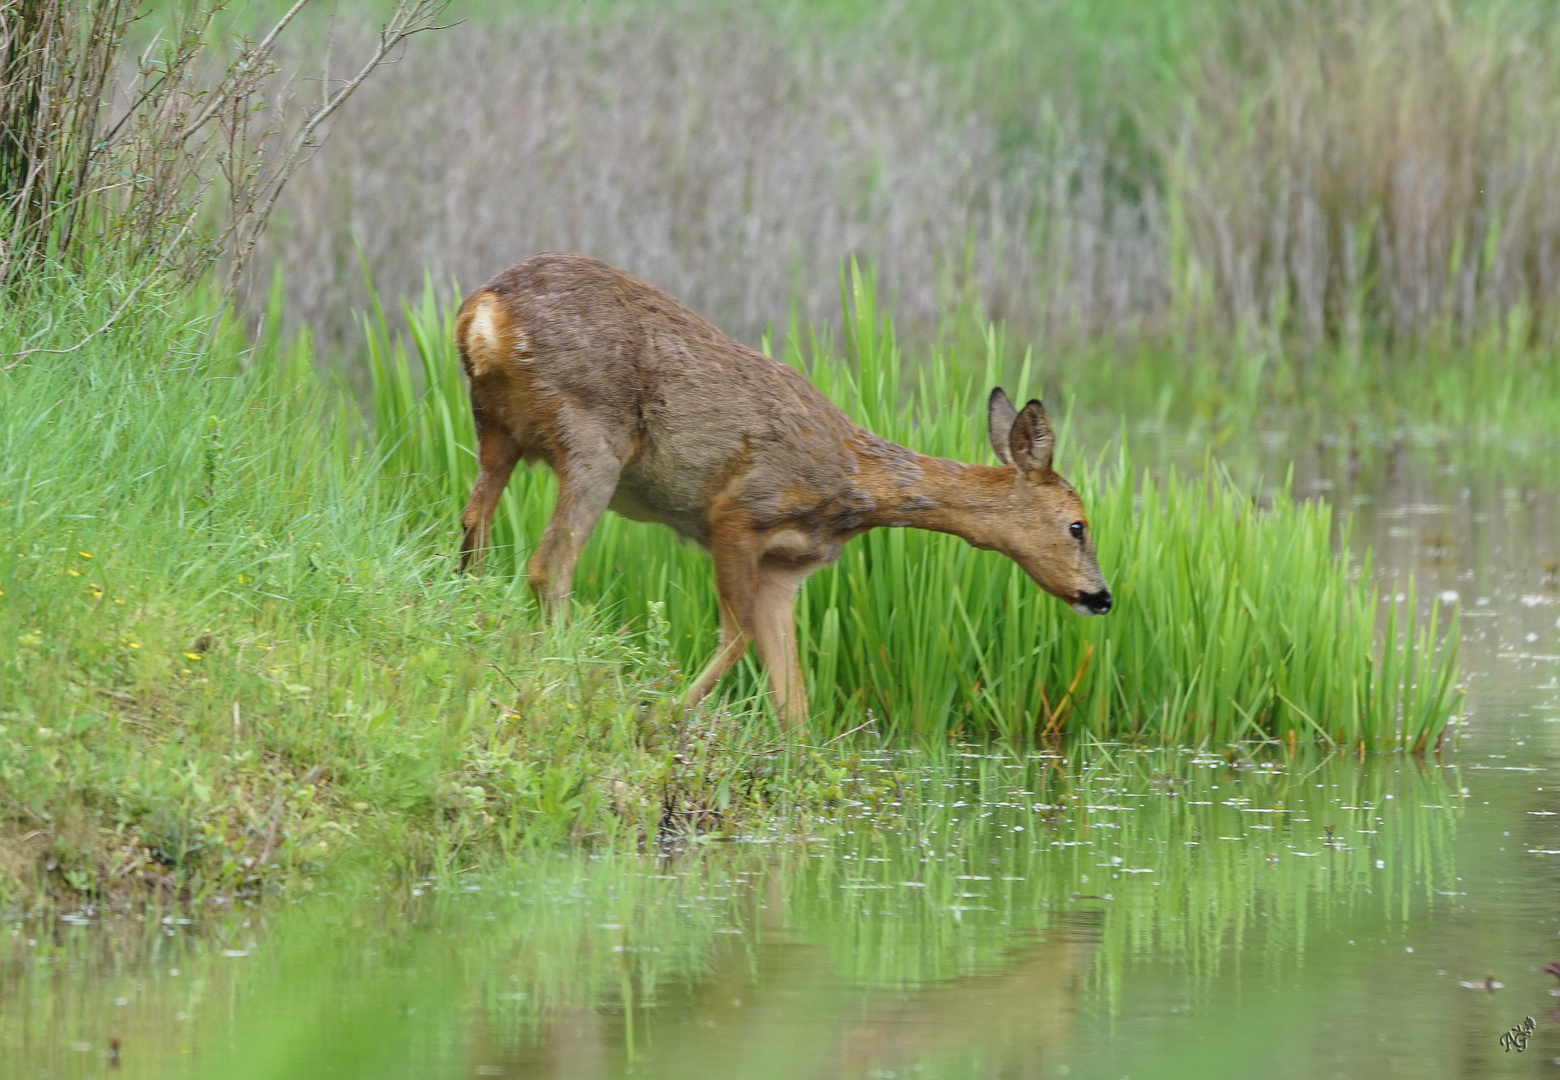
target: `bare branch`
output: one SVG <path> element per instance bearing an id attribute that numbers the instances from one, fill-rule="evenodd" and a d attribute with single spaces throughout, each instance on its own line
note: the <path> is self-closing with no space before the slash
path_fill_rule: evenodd
<path id="1" fill-rule="evenodd" d="M 276 160 L 273 172 L 257 209 L 252 209 L 240 235 L 241 241 L 233 253 L 225 291 L 231 295 L 286 183 L 308 152 L 317 146 L 315 135 L 325 122 L 401 44 L 418 33 L 444 28 L 437 21 L 448 8 L 450 0 L 399 0 L 395 11 L 381 28 L 378 46 L 353 77 L 332 92 L 328 91 L 320 107 L 300 126 L 283 154 Z"/>
<path id="2" fill-rule="evenodd" d="M 319 143 L 324 122 L 409 37 L 437 26 L 449 0 L 400 0 L 380 30 L 378 49 L 352 78 L 332 91 L 328 81 L 319 107 L 296 125 L 289 119 L 290 84 L 282 84 L 269 107 L 262 97 L 274 83 L 277 44 L 312 0 L 296 0 L 258 41 L 241 43 L 236 56 L 211 63 L 227 46 L 211 44 L 219 15 L 230 10 L 230 0 L 200 0 L 166 9 L 166 22 L 134 64 L 123 63 L 127 33 L 143 5 L 131 0 L 0 0 L 0 284 L 14 281 L 39 261 L 70 256 L 87 244 L 108 242 L 130 261 L 193 279 L 226 254 L 230 280 L 236 280 L 296 165 Z M 214 234 L 192 227 L 215 182 L 226 190 L 227 220 Z M 71 353 L 116 322 L 122 311 L 71 349 L 29 349 L 20 355 Z"/>
<path id="3" fill-rule="evenodd" d="M 312 0 L 296 0 L 292 6 L 259 43 L 247 49 L 232 68 L 233 74 L 239 76 L 252 73 L 262 67 L 279 35 L 293 19 Z M 214 94 L 207 107 L 185 130 L 181 141 L 187 141 L 228 105 L 226 95 Z"/>

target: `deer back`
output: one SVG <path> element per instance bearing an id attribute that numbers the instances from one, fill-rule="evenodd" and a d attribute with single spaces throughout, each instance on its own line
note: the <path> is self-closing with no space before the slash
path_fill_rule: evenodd
<path id="1" fill-rule="evenodd" d="M 861 506 L 850 443 L 856 427 L 799 373 L 730 338 L 668 294 L 599 260 L 578 254 L 544 253 L 530 257 L 497 275 L 464 302 L 457 319 L 457 337 L 479 423 L 504 423 L 529 458 L 566 468 L 570 455 L 609 452 L 621 470 L 612 507 L 626 516 L 665 523 L 708 547 L 711 511 L 746 516 L 757 530 L 812 511 L 823 525 L 832 505 Z M 848 509 L 831 527 L 850 526 Z"/>

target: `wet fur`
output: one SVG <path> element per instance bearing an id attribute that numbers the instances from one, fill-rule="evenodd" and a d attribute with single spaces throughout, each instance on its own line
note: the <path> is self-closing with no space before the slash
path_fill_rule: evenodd
<path id="1" fill-rule="evenodd" d="M 702 698 L 753 642 L 781 712 L 792 727 L 806 722 L 805 691 L 795 645 L 792 606 L 795 591 L 810 572 L 837 559 L 844 542 L 875 526 L 911 526 L 950 532 L 1013 557 L 1042 587 L 1076 606 L 1080 595 L 1107 595 L 1091 547 L 1067 536 L 1067 524 L 1084 519 L 1077 495 L 1050 467 L 1050 431 L 1037 401 L 1013 416 L 1004 468 L 973 466 L 915 453 L 857 427 L 799 373 L 727 337 L 666 293 L 593 257 L 544 252 L 506 269 L 469 297 L 458 312 L 456 335 L 470 390 L 479 443 L 479 475 L 463 517 L 462 565 L 479 565 L 496 502 L 518 460 L 545 462 L 559 476 L 559 502 L 526 572 L 544 610 L 563 605 L 579 550 L 606 508 L 634 520 L 660 522 L 713 553 L 722 617 L 722 646 L 688 694 L 690 704 Z"/>

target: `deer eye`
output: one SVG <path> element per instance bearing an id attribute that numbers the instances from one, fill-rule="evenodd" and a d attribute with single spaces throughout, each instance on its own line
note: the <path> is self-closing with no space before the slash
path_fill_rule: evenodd
<path id="1" fill-rule="evenodd" d="M 1080 541 L 1083 540 L 1085 528 L 1082 522 L 1073 522 L 1069 527 L 1069 531 L 1074 538 Z"/>

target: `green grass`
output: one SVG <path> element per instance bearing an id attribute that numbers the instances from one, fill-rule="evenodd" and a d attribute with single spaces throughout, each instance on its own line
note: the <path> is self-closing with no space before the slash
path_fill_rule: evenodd
<path id="1" fill-rule="evenodd" d="M 1213 468 L 1192 479 L 1137 477 L 1125 451 L 1107 468 L 1074 459 L 1063 469 L 1084 495 L 1104 572 L 1118 600 L 1109 618 L 1082 620 L 1040 592 L 1013 564 L 950 538 L 911 530 L 878 530 L 852 543 L 836 568 L 814 575 L 798 602 L 798 628 L 813 713 L 826 731 L 873 721 L 884 738 L 934 741 L 964 735 L 1026 743 L 1044 732 L 1193 743 L 1272 739 L 1374 748 L 1435 746 L 1454 703 L 1456 628 L 1413 624 L 1414 601 L 1383 607 L 1368 571 L 1332 554 L 1330 508 L 1294 500 L 1282 489 L 1255 500 Z M 878 315 L 869 280 L 853 270 L 846 291 L 845 362 L 817 338 L 805 357 L 794 327 L 787 357 L 860 424 L 920 451 L 966 460 L 988 460 L 982 401 L 1000 377 L 998 337 L 988 332 L 985 371 L 974 379 L 943 354 L 906 366 L 887 320 Z M 431 292 L 406 315 L 418 371 L 379 311 L 366 324 L 376 426 L 389 473 L 400 478 L 416 519 L 430 529 L 451 529 L 474 476 L 469 412 L 453 345 L 453 305 L 439 305 Z M 665 618 L 674 655 L 685 674 L 700 667 L 716 641 L 716 608 L 708 558 L 663 530 L 606 516 L 587 546 L 575 576 L 576 596 L 599 616 L 637 628 Z M 550 474 L 540 468 L 518 471 L 501 501 L 494 528 L 494 571 L 512 580 L 547 519 L 556 492 Z M 1028 362 L 1007 389 L 1020 401 L 1033 381 Z M 738 683 L 742 695 L 756 688 L 751 667 Z"/>
<path id="2" fill-rule="evenodd" d="M 314 376 L 307 338 L 286 346 L 269 330 L 254 349 L 205 295 L 172 288 L 147 289 L 144 307 L 74 353 L 26 357 L 0 373 L 0 894 L 0 903 L 141 893 L 190 900 L 306 878 L 342 857 L 411 871 L 569 844 L 637 845 L 661 831 L 725 831 L 823 803 L 842 772 L 805 747 L 779 753 L 772 724 L 749 705 L 684 721 L 673 705 L 678 687 L 663 643 L 585 617 L 566 630 L 540 631 L 510 584 L 457 579 L 441 546 L 413 529 L 392 484 L 350 439 L 358 420 Z M 33 345 L 67 348 L 114 309 L 133 276 L 104 273 L 89 281 L 60 274 L 17 301 L 0 331 L 0 355 L 9 355 L 25 332 Z"/>

